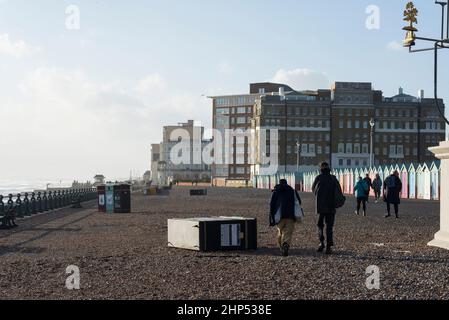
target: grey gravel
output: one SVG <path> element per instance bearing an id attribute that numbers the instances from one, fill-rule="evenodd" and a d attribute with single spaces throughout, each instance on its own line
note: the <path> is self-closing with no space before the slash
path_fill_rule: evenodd
<path id="1" fill-rule="evenodd" d="M 338 213 L 335 235 L 335 255 L 327 256 L 316 253 L 317 244 L 313 199 L 310 194 L 301 194 L 307 216 L 304 224 L 298 225 L 290 258 L 281 257 L 275 245 L 276 230 L 267 226 L 268 202 L 271 193 L 267 190 L 210 188 L 207 197 L 189 197 L 189 188 L 174 188 L 169 197 L 133 195 L 133 214 L 107 215 L 96 212 L 95 203 L 88 203 L 83 210 L 66 209 L 20 221 L 20 227 L 13 230 L 0 230 L 0 299 L 449 299 L 449 251 L 426 246 L 439 228 L 439 203 L 429 201 L 405 201 L 401 207 L 401 219 L 384 219 L 384 204 L 369 203 L 369 214 L 367 218 L 354 215 L 355 199 L 349 199 L 345 208 Z M 167 248 L 167 219 L 183 217 L 220 216 L 220 215 L 255 217 L 259 218 L 259 250 L 255 252 L 201 253 Z M 81 290 L 70 291 L 65 287 L 66 269 L 70 265 L 79 266 L 81 274 Z M 381 290 L 367 290 L 365 269 L 371 265 L 379 266 L 381 273 Z"/>

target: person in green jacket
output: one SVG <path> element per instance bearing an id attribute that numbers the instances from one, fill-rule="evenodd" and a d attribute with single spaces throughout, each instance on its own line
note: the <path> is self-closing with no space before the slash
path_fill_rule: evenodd
<path id="1" fill-rule="evenodd" d="M 366 181 L 359 177 L 358 181 L 355 186 L 354 189 L 354 193 L 356 197 L 357 201 L 357 209 L 355 213 L 359 216 L 360 209 L 363 204 L 363 214 L 366 218 L 367 214 L 367 210 L 366 212 L 367 207 L 366 204 L 368 199 L 368 195 L 369 187 Z"/>

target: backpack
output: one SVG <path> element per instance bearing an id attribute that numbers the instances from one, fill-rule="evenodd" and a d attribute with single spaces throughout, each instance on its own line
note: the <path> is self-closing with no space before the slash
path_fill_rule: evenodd
<path id="1" fill-rule="evenodd" d="M 335 207 L 336 209 L 341 208 L 344 206 L 346 199 L 346 198 L 343 194 L 336 178 L 334 178 L 334 201 Z"/>
<path id="2" fill-rule="evenodd" d="M 391 190 L 396 188 L 396 177 L 392 176 L 391 176 L 386 179 L 386 184 L 387 188 Z"/>

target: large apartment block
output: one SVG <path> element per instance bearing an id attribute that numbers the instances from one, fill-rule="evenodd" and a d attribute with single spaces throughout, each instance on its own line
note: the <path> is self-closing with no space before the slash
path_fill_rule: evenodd
<path id="1" fill-rule="evenodd" d="M 204 138 L 204 127 L 195 125 L 192 119 L 187 122 L 163 127 L 163 140 L 160 144 L 152 145 L 152 161 L 153 180 L 159 184 L 168 184 L 171 182 L 197 182 L 202 181 L 209 182 L 211 177 L 211 169 L 201 156 L 202 150 L 212 143 L 212 141 Z M 175 162 L 174 155 L 179 158 Z"/>
<path id="2" fill-rule="evenodd" d="M 251 152 L 248 141 L 249 137 L 232 137 L 228 146 L 224 142 L 227 130 L 234 131 L 240 130 L 245 131 L 252 129 L 252 122 L 254 118 L 254 110 L 257 99 L 266 94 L 271 94 L 278 91 L 282 88 L 287 91 L 294 90 L 284 84 L 266 83 L 256 83 L 250 85 L 250 90 L 249 94 L 218 96 L 211 97 L 213 104 L 213 128 L 220 133 L 220 137 L 214 136 L 214 142 L 220 141 L 221 154 L 229 154 L 230 161 L 223 160 L 222 163 L 217 163 L 212 166 L 212 175 L 215 181 L 222 180 L 234 180 L 249 181 L 251 177 Z"/>
<path id="3" fill-rule="evenodd" d="M 271 130 L 278 130 L 278 172 L 289 172 L 310 170 L 322 161 L 329 161 L 334 168 L 360 167 L 369 165 L 373 151 L 373 165 L 434 161 L 434 157 L 427 149 L 445 138 L 445 124 L 438 114 L 434 99 L 426 99 L 422 90 L 417 97 L 405 94 L 401 87 L 398 94 L 392 97 L 384 97 L 382 91 L 374 90 L 371 83 L 349 82 L 337 82 L 329 89 L 310 91 L 296 91 L 283 84 L 266 83 L 250 84 L 250 94 L 213 97 L 213 120 L 214 128 L 219 130 L 241 128 L 254 130 L 254 150 L 247 148 L 247 141 L 234 141 L 230 148 L 233 160 L 240 160 L 228 165 L 213 166 L 213 178 L 236 180 L 249 180 L 252 174 L 264 174 L 264 167 L 260 161 L 262 145 L 266 143 L 265 150 L 270 154 L 269 138 Z M 259 135 L 262 130 L 267 130 L 267 137 Z"/>

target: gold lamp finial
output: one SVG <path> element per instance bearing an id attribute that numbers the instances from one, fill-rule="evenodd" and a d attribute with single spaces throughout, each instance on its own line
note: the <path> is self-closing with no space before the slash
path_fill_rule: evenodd
<path id="1" fill-rule="evenodd" d="M 403 28 L 403 30 L 407 31 L 406 38 L 403 43 L 404 47 L 411 47 L 415 45 L 415 33 L 419 30 L 415 28 L 414 24 L 418 24 L 418 22 L 417 17 L 419 12 L 417 8 L 415 6 L 413 2 L 409 2 L 406 6 L 406 10 L 404 12 L 404 19 L 402 20 L 409 22 L 409 25 Z"/>

